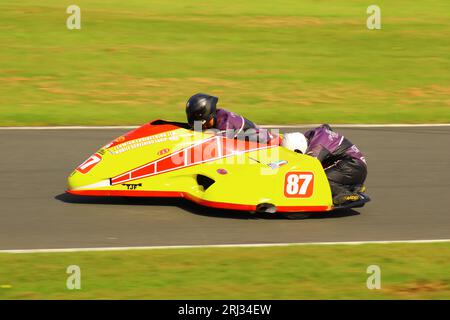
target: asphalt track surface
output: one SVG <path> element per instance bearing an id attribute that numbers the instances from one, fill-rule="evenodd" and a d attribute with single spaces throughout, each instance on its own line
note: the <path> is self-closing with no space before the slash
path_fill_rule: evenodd
<path id="1" fill-rule="evenodd" d="M 363 208 L 335 213 L 316 214 L 311 218 L 304 220 L 289 220 L 275 215 L 263 216 L 240 212 L 205 208 L 181 199 L 110 198 L 76 197 L 64 193 L 68 174 L 101 146 L 128 130 L 122 129 L 86 130 L 0 130 L 0 249 L 34 249 L 145 246 L 275 243 L 442 239 L 450 239 L 450 127 L 419 127 L 389 128 L 342 128 L 338 130 L 348 137 L 365 153 L 368 163 L 367 192 L 373 200 Z"/>

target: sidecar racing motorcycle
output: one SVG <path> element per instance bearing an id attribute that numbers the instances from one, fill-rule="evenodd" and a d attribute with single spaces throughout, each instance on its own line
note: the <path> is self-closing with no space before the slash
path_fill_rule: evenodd
<path id="1" fill-rule="evenodd" d="M 165 197 L 181 197 L 207 207 L 263 213 L 306 213 L 323 212 L 352 207 L 361 207 L 371 199 L 365 193 L 359 193 L 360 199 L 337 207 L 333 205 L 330 187 L 321 163 L 315 158 L 293 152 L 279 145 L 279 136 L 265 143 L 230 138 L 213 132 L 200 132 L 191 130 L 187 124 L 160 120 L 155 120 L 125 134 L 102 147 L 74 170 L 68 178 L 68 193 L 81 196 Z"/>

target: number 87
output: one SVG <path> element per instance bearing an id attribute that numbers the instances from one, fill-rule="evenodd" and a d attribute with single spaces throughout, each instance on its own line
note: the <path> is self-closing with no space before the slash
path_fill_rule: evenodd
<path id="1" fill-rule="evenodd" d="M 304 198 L 311 197 L 313 193 L 314 179 L 314 174 L 311 172 L 290 172 L 286 174 L 284 190 L 285 197 L 293 197 Z"/>

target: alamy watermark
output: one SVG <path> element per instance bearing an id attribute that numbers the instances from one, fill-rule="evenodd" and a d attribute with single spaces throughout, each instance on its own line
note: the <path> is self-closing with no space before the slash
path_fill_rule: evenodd
<path id="1" fill-rule="evenodd" d="M 367 19 L 366 21 L 366 25 L 369 30 L 377 30 L 381 29 L 381 10 L 379 6 L 377 5 L 371 5 L 367 7 L 366 13 L 370 15 Z"/>
<path id="2" fill-rule="evenodd" d="M 366 285 L 369 290 L 371 290 L 377 289 L 377 290 L 381 289 L 381 268 L 377 265 L 371 265 L 367 267 L 366 273 L 371 275 L 367 278 Z"/>
<path id="3" fill-rule="evenodd" d="M 262 175 L 270 175 L 278 173 L 278 167 L 285 163 L 280 163 L 279 150 L 279 130 L 258 129 L 236 130 L 230 129 L 222 131 L 215 129 L 211 129 L 203 130 L 201 121 L 195 121 L 193 128 L 193 132 L 188 134 L 171 137 L 178 142 L 174 149 L 179 151 L 171 154 L 171 161 L 174 165 L 179 166 L 202 163 L 215 165 L 222 164 L 231 165 L 233 164 L 258 166 Z M 210 137 L 199 139 L 199 133 L 210 135 Z M 258 153 L 250 154 L 254 151 L 258 151 Z"/>
<path id="4" fill-rule="evenodd" d="M 66 272 L 69 276 L 66 281 L 66 288 L 69 290 L 80 290 L 81 288 L 81 270 L 79 266 L 77 265 L 71 265 L 67 267 Z"/>
<path id="5" fill-rule="evenodd" d="M 67 18 L 66 23 L 67 29 L 72 30 L 80 30 L 81 28 L 81 10 L 79 6 L 75 5 L 71 5 L 67 7 L 66 12 L 66 13 L 71 15 Z"/>

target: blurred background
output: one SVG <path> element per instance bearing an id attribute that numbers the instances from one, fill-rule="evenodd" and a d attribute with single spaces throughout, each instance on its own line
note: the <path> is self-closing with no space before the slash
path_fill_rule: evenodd
<path id="1" fill-rule="evenodd" d="M 345 1 L 290 0 L 272 1 L 244 0 L 233 2 L 218 0 L 161 1 L 151 0 L 84 0 L 70 1 L 44 0 L 38 1 L 0 2 L 0 125 L 109 125 L 140 124 L 155 118 L 184 120 L 184 105 L 189 96 L 200 91 L 220 96 L 220 106 L 239 113 L 260 124 L 313 123 L 426 123 L 448 122 L 450 118 L 450 2 L 446 0 L 410 1 L 376 1 L 381 10 L 381 30 L 369 30 L 366 26 L 368 2 L 359 0 Z M 81 30 L 67 30 L 67 6 L 77 4 L 81 10 Z"/>

